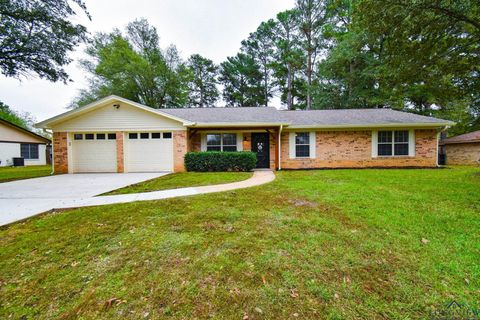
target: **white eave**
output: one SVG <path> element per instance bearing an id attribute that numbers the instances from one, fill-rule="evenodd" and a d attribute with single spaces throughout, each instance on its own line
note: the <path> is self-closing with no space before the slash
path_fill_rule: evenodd
<path id="1" fill-rule="evenodd" d="M 266 122 L 197 122 L 187 126 L 197 128 L 210 128 L 231 127 L 268 127 L 287 126 L 290 124 L 288 123 Z"/>
<path id="2" fill-rule="evenodd" d="M 111 95 L 104 98 L 79 108 L 71 110 L 56 116 L 40 122 L 35 124 L 36 128 L 50 129 L 50 125 L 68 120 L 70 118 L 76 117 L 80 115 L 91 111 L 95 109 L 106 105 L 110 103 L 117 102 L 124 103 L 157 115 L 160 115 L 166 118 L 180 122 L 185 126 L 193 125 L 194 123 L 190 121 L 177 117 L 161 111 L 133 101 L 115 95 Z"/>
<path id="3" fill-rule="evenodd" d="M 436 123 L 396 123 L 362 124 L 344 124 L 332 125 L 328 124 L 316 125 L 289 125 L 286 129 L 337 129 L 360 128 L 438 128 L 452 126 L 456 123 L 449 121 L 441 123 L 440 122 Z"/>

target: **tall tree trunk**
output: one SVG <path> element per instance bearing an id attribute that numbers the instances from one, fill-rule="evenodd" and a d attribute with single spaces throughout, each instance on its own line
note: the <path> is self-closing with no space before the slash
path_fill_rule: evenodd
<path id="1" fill-rule="evenodd" d="M 306 110 L 310 110 L 311 108 L 311 94 L 312 74 L 312 53 L 310 49 L 307 54 L 307 73 L 307 101 Z"/>
<path id="2" fill-rule="evenodd" d="M 200 107 L 205 107 L 204 96 L 204 88 L 202 83 L 200 86 Z"/>
<path id="3" fill-rule="evenodd" d="M 292 68 L 290 62 L 287 66 L 287 106 L 288 110 L 292 110 L 293 106 L 292 83 L 293 85 L 292 76 Z"/>
<path id="4" fill-rule="evenodd" d="M 266 66 L 264 64 L 264 91 L 265 107 L 269 106 L 268 105 L 268 71 Z"/>
<path id="5" fill-rule="evenodd" d="M 353 74 L 352 76 L 354 69 L 353 62 L 350 62 L 349 65 L 349 71 L 348 90 L 348 107 L 350 108 L 352 107 L 351 103 L 351 99 L 353 94 L 353 83 L 352 78 L 353 80 Z"/>

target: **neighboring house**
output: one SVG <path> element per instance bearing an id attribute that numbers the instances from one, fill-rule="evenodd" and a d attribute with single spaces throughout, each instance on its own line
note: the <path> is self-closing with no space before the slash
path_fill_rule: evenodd
<path id="1" fill-rule="evenodd" d="M 453 122 L 387 109 L 319 110 L 313 111 L 280 111 L 271 107 L 156 109 L 115 96 L 110 96 L 78 109 L 72 110 L 37 124 L 37 127 L 53 130 L 54 169 L 57 173 L 101 172 L 184 171 L 184 154 L 189 151 L 234 151 L 251 150 L 257 154 L 258 168 L 287 169 L 341 168 L 390 167 L 437 167 L 438 134 Z"/>
<path id="2" fill-rule="evenodd" d="M 474 132 L 468 133 L 453 137 L 442 140 L 440 142 L 442 153 L 446 155 L 446 164 L 480 164 L 480 130 Z"/>
<path id="3" fill-rule="evenodd" d="M 13 158 L 23 157 L 25 165 L 47 165 L 47 147 L 50 143 L 50 140 L 5 120 L 0 119 L 0 166 L 9 166 L 13 165 Z"/>

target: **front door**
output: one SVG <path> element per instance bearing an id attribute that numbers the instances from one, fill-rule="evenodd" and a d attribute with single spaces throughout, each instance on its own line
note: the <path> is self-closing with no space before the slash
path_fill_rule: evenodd
<path id="1" fill-rule="evenodd" d="M 257 168 L 269 168 L 270 166 L 269 161 L 270 163 L 269 146 L 269 133 L 252 133 L 252 140 L 251 151 L 257 154 Z"/>

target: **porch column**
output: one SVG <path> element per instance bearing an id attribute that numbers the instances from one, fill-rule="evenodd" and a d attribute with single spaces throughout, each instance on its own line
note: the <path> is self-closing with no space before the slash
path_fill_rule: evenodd
<path id="1" fill-rule="evenodd" d="M 280 160 L 279 156 L 280 146 L 280 129 L 279 127 L 276 131 L 275 129 L 275 170 L 279 170 L 280 166 Z"/>

